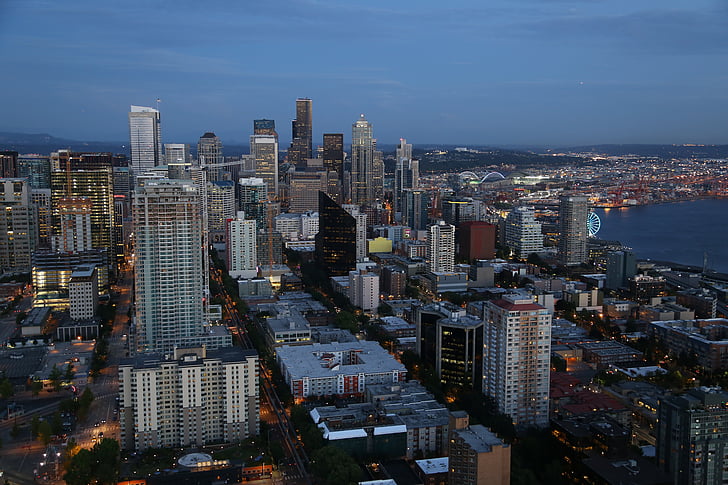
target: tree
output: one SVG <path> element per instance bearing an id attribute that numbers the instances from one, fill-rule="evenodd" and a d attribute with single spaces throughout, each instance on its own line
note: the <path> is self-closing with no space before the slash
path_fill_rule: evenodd
<path id="1" fill-rule="evenodd" d="M 31 382 L 30 386 L 31 390 L 33 396 L 37 396 L 43 388 L 43 385 L 42 381 L 36 380 L 34 378 Z"/>
<path id="2" fill-rule="evenodd" d="M 340 328 L 351 331 L 353 333 L 357 332 L 359 328 L 358 327 L 357 320 L 354 314 L 344 310 L 340 310 L 335 317 L 335 325 Z"/>
<path id="3" fill-rule="evenodd" d="M 322 484 L 329 485 L 347 485 L 357 483 L 361 477 L 362 471 L 352 457 L 342 450 L 333 446 L 325 446 L 312 454 L 311 469 Z"/>
<path id="4" fill-rule="evenodd" d="M 86 485 L 93 482 L 94 475 L 93 471 L 96 464 L 94 453 L 92 451 L 85 449 L 81 449 L 70 461 L 67 466 L 67 473 L 64 474 L 63 478 L 68 485 Z"/>
<path id="5" fill-rule="evenodd" d="M 75 374 L 74 370 L 74 366 L 70 363 L 68 363 L 64 373 L 63 379 L 67 382 L 71 382 L 74 378 Z"/>
<path id="6" fill-rule="evenodd" d="M 16 420 L 14 423 L 12 428 L 10 432 L 10 436 L 14 439 L 17 439 L 20 434 L 20 428 Z"/>
<path id="7" fill-rule="evenodd" d="M 38 429 L 38 437 L 42 443 L 46 446 L 50 443 L 51 437 L 53 434 L 51 424 L 46 420 L 40 422 Z"/>
<path id="8" fill-rule="evenodd" d="M 55 391 L 59 391 L 61 387 L 62 377 L 62 373 L 60 369 L 54 364 L 48 376 L 49 380 L 50 380 Z"/>
<path id="9" fill-rule="evenodd" d="M 6 376 L 0 382 L 0 396 L 5 399 L 10 398 L 14 393 L 14 388 L 10 380 Z"/>
<path id="10" fill-rule="evenodd" d="M 40 423 L 38 416 L 33 416 L 32 420 L 31 421 L 31 437 L 34 439 L 38 436 Z"/>

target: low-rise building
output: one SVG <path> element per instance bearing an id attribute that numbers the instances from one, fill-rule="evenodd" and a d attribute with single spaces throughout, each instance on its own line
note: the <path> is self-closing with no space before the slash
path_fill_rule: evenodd
<path id="1" fill-rule="evenodd" d="M 469 425 L 469 418 L 456 417 L 452 420 L 448 453 L 449 461 L 449 485 L 476 485 L 480 484 L 505 485 L 510 485 L 511 463 L 511 450 L 509 445 L 505 443 L 487 428 L 481 425 Z"/>
<path id="2" fill-rule="evenodd" d="M 644 357 L 643 353 L 631 347 L 612 340 L 592 342 L 584 342 L 577 345 L 583 350 L 583 357 L 584 361 L 592 364 L 598 369 L 605 369 L 613 365 L 620 366 L 624 364 L 642 361 Z"/>
<path id="3" fill-rule="evenodd" d="M 699 365 L 711 371 L 728 368 L 728 319 L 700 319 L 694 320 L 655 321 L 650 323 L 647 329 L 648 336 L 655 339 L 657 343 L 664 346 L 668 351 L 677 355 L 684 354 L 696 358 Z"/>
<path id="4" fill-rule="evenodd" d="M 276 357 L 285 381 L 289 385 L 294 398 L 303 399 L 312 396 L 335 395 L 362 395 L 368 385 L 376 384 L 397 383 L 405 380 L 407 371 L 403 364 L 397 361 L 375 341 L 357 341 L 353 342 L 292 346 L 286 345 L 276 348 Z"/>

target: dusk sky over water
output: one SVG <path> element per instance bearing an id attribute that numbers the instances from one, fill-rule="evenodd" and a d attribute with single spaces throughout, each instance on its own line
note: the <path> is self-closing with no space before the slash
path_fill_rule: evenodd
<path id="1" fill-rule="evenodd" d="M 214 1 L 72 1 L 0 0 L 0 107 L 0 131 L 49 134 L 73 139 L 118 141 L 128 138 L 127 113 L 131 104 L 153 106 L 160 97 L 163 142 L 191 142 L 210 129 L 228 143 L 247 142 L 255 118 L 274 118 L 283 143 L 289 140 L 296 97 L 313 98 L 314 144 L 320 144 L 323 132 L 344 132 L 348 143 L 352 124 L 362 112 L 374 125 L 374 133 L 381 143 L 395 143 L 402 136 L 414 143 L 560 145 L 598 143 L 728 143 L 728 37 L 728 3 L 724 0 L 533 0 L 437 2 L 422 0 L 352 2 L 348 0 Z"/>

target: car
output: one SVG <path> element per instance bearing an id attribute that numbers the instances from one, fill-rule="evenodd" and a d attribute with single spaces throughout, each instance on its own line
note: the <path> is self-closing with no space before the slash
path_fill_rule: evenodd
<path id="1" fill-rule="evenodd" d="M 105 418 L 104 420 L 101 420 L 101 424 L 105 424 L 106 422 Z"/>
<path id="2" fill-rule="evenodd" d="M 100 426 L 100 422 L 96 422 L 94 425 L 94 427 L 98 427 Z"/>
<path id="3" fill-rule="evenodd" d="M 99 438 L 103 438 L 104 434 L 103 432 L 99 432 L 98 435 Z"/>

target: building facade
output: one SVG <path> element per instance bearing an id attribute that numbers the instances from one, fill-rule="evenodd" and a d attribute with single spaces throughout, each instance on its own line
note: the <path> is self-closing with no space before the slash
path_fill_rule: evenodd
<path id="1" fill-rule="evenodd" d="M 150 107 L 137 106 L 131 105 L 129 115 L 130 145 L 131 157 L 129 166 L 136 176 L 150 169 L 163 163 L 162 153 L 160 112 Z"/>
<path id="2" fill-rule="evenodd" d="M 428 271 L 433 272 L 454 272 L 455 250 L 455 226 L 448 224 L 442 220 L 437 223 L 429 226 L 427 236 L 427 255 Z"/>
<path id="3" fill-rule="evenodd" d="M 204 348 L 179 350 L 167 361 L 157 354 L 142 354 L 135 358 L 122 361 L 119 366 L 120 441 L 122 449 L 141 451 L 148 448 L 201 446 L 214 443 L 233 443 L 259 434 L 259 385 L 258 356 L 254 351 L 232 347 L 208 352 Z"/>
<path id="4" fill-rule="evenodd" d="M 504 295 L 501 299 L 489 301 L 483 307 L 483 319 L 485 323 L 484 350 L 483 392 L 496 400 L 499 411 L 509 415 L 516 426 L 548 426 L 549 418 L 549 394 L 551 331 L 552 313 L 543 306 L 533 303 L 532 299 L 526 298 L 516 295 Z"/>
<path id="5" fill-rule="evenodd" d="M 588 253 L 586 244 L 588 235 L 587 223 L 587 219 L 589 211 L 588 206 L 588 199 L 584 196 L 567 195 L 560 197 L 559 214 L 559 254 L 560 262 L 566 266 L 573 266 L 582 264 L 587 262 Z"/>
<path id="6" fill-rule="evenodd" d="M 39 241 L 38 233 L 37 210 L 31 201 L 31 189 L 26 179 L 12 178 L 5 178 L 0 180 L 0 274 L 19 272 L 29 272 L 31 268 L 31 254 L 37 248 Z"/>
<path id="7" fill-rule="evenodd" d="M 543 250 L 543 240 L 542 227 L 540 223 L 536 221 L 533 207 L 522 207 L 515 207 L 508 215 L 505 222 L 505 240 L 506 244 L 518 259 L 527 259 L 529 254 L 539 252 Z"/>

